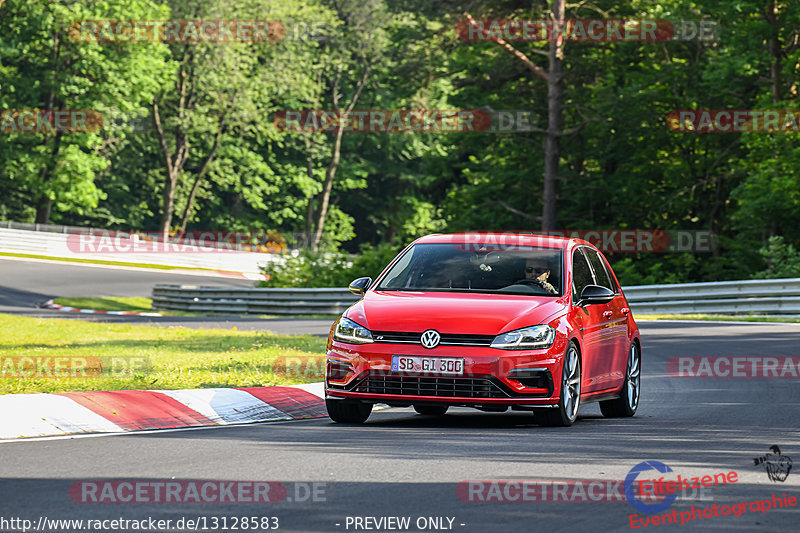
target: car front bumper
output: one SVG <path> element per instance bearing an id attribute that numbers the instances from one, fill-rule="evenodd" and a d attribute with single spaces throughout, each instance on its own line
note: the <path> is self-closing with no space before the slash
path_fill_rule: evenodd
<path id="1" fill-rule="evenodd" d="M 557 403 L 560 395 L 561 366 L 567 343 L 557 338 L 551 348 L 536 350 L 505 350 L 487 347 L 457 346 L 441 346 L 429 350 L 419 345 L 379 343 L 356 345 L 333 341 L 327 353 L 325 390 L 328 399 L 351 399 L 392 405 L 433 404 L 459 405 L 477 407 L 528 406 L 551 406 Z M 392 371 L 392 358 L 397 355 L 433 358 L 464 358 L 464 372 L 459 375 L 443 375 L 432 373 Z"/>

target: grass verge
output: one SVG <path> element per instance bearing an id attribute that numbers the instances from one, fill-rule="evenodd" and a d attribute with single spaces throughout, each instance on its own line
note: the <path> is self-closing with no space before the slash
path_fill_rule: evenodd
<path id="1" fill-rule="evenodd" d="M 80 309 L 90 309 L 102 311 L 118 311 L 141 312 L 153 312 L 151 307 L 152 299 L 144 297 L 119 297 L 85 298 L 61 297 L 54 299 L 54 303 L 59 305 L 72 307 Z"/>
<path id="2" fill-rule="evenodd" d="M 152 299 L 144 297 L 120 297 L 86 298 L 61 297 L 54 299 L 54 304 L 82 309 L 90 309 L 104 311 L 119 311 L 152 312 Z M 262 319 L 278 319 L 282 318 L 305 319 L 326 319 L 332 322 L 336 319 L 338 315 L 294 315 L 290 316 L 282 315 L 243 315 L 250 317 Z M 216 316 L 213 314 L 196 313 L 177 311 L 166 311 L 158 310 L 157 312 L 167 315 L 178 316 Z M 230 316 L 228 315 L 215 315 L 219 316 Z"/>
<path id="3" fill-rule="evenodd" d="M 0 331 L 4 332 L 0 347 L 0 394 L 97 390 L 166 389 L 282 385 L 320 381 L 324 372 L 325 339 L 311 336 L 290 336 L 261 332 L 214 329 L 195 329 L 34 318 L 0 314 Z M 102 373 L 96 372 L 102 364 Z"/>
<path id="4" fill-rule="evenodd" d="M 157 312 L 166 316 L 189 316 L 193 317 L 206 315 L 195 313 L 175 311 L 152 310 L 152 299 L 144 297 L 96 297 L 92 298 L 74 297 L 61 297 L 53 299 L 55 304 L 82 309 L 88 309 L 100 311 L 119 311 L 142 312 Z"/>
<path id="5" fill-rule="evenodd" d="M 725 315 L 703 314 L 673 314 L 643 315 L 635 314 L 634 319 L 651 320 L 689 320 L 712 321 L 749 322 L 799 323 L 800 323 L 800 318 L 794 317 L 765 316 L 747 315 Z"/>

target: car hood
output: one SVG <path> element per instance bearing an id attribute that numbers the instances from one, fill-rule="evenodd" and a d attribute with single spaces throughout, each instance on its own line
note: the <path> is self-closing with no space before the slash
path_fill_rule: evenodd
<path id="1" fill-rule="evenodd" d="M 566 298 L 560 298 L 497 294 L 388 291 L 368 291 L 362 299 L 354 305 L 343 315 L 374 331 L 421 332 L 431 328 L 444 333 L 462 334 L 493 335 L 518 328 L 539 324 L 566 307 Z"/>

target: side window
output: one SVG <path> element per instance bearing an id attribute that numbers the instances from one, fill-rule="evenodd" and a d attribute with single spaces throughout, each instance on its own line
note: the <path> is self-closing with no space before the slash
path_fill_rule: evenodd
<path id="1" fill-rule="evenodd" d="M 611 290 L 615 290 L 615 288 L 606 269 L 602 259 L 596 250 L 585 248 L 584 250 L 589 259 L 597 281 L 598 285 L 605 287 Z"/>
<path id="2" fill-rule="evenodd" d="M 577 248 L 573 254 L 573 298 L 575 299 L 579 298 L 585 286 L 594 284 L 594 282 L 590 268 L 585 257 L 580 248 Z"/>

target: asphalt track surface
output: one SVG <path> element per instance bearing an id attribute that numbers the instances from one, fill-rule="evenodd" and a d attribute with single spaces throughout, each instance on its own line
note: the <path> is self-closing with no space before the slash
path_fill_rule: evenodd
<path id="1" fill-rule="evenodd" d="M 162 317 L 144 317 L 70 313 L 38 308 L 46 300 L 57 297 L 151 297 L 153 285 L 160 284 L 190 285 L 224 287 L 253 287 L 253 280 L 183 274 L 178 271 L 109 268 L 97 265 L 56 263 L 36 261 L 25 261 L 0 257 L 0 313 L 5 313 L 42 318 L 78 319 L 87 321 L 177 326 L 193 328 L 219 328 L 230 329 L 235 326 L 240 330 L 267 330 L 283 334 L 310 334 L 327 337 L 332 320 L 263 319 L 252 317 L 215 318 L 170 316 Z"/>
<path id="2" fill-rule="evenodd" d="M 784 482 L 770 482 L 763 466 L 755 466 L 753 459 L 768 452 L 770 446 L 779 445 L 783 454 L 800 461 L 800 384 L 798 379 L 746 379 L 672 378 L 664 372 L 667 358 L 683 355 L 800 355 L 800 326 L 788 324 L 745 325 L 712 323 L 642 322 L 643 377 L 640 410 L 632 419 L 603 419 L 596 404 L 582 406 L 579 419 L 572 428 L 540 428 L 527 413 L 492 414 L 457 408 L 440 418 L 423 417 L 405 409 L 377 410 L 363 426 L 338 425 L 324 419 L 183 431 L 0 443 L 0 517 L 81 519 L 206 518 L 208 525 L 213 517 L 278 516 L 281 531 L 393 531 L 347 527 L 347 517 L 411 517 L 411 531 L 421 531 L 414 522 L 420 517 L 453 517 L 453 532 L 630 531 L 629 515 L 638 512 L 626 502 L 558 501 L 472 502 L 459 499 L 455 488 L 465 480 L 624 480 L 631 468 L 645 460 L 661 461 L 683 476 L 700 476 L 735 471 L 739 482 L 711 489 L 703 501 L 679 498 L 671 507 L 677 511 L 769 499 L 772 494 L 800 497 L 800 472 L 793 470 Z M 177 480 L 280 481 L 288 488 L 288 499 L 266 504 L 209 504 L 187 503 L 88 504 L 72 502 L 67 492 L 72 482 L 91 479 L 154 481 Z M 647 531 L 798 531 L 800 507 L 699 520 L 682 525 L 650 526 Z M 304 483 L 324 483 L 317 501 L 296 501 L 307 492 Z"/>

